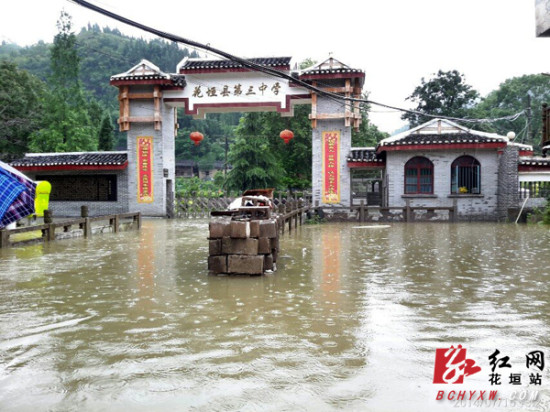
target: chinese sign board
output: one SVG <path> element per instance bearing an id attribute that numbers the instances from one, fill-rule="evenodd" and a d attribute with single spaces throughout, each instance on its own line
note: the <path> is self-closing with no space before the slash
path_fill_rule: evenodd
<path id="1" fill-rule="evenodd" d="M 153 175 L 152 171 L 153 161 L 153 138 L 141 136 L 137 138 L 137 158 L 138 160 L 137 164 L 138 170 L 137 169 L 138 193 L 138 203 L 152 203 L 154 199 L 153 194 Z"/>
<path id="2" fill-rule="evenodd" d="M 302 88 L 257 72 L 238 72 L 240 73 L 192 74 L 186 75 L 187 85 L 184 90 L 166 90 L 163 95 L 165 100 L 171 104 L 177 106 L 185 107 L 187 114 L 200 117 L 209 112 L 224 112 L 247 109 L 254 111 L 276 111 L 284 115 L 292 115 L 292 104 L 303 103 L 310 103 L 309 94 Z"/>
<path id="3" fill-rule="evenodd" d="M 339 131 L 328 131 L 322 133 L 322 173 L 323 177 L 322 194 L 322 202 L 328 204 L 340 203 L 340 144 L 341 136 Z"/>

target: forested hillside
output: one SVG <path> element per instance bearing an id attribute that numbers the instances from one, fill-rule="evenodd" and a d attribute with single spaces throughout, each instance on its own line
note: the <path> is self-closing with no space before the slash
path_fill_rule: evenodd
<path id="1" fill-rule="evenodd" d="M 110 76 L 127 70 L 136 64 L 142 59 L 150 60 L 162 70 L 168 72 L 175 72 L 177 64 L 185 57 L 198 57 L 197 53 L 181 47 L 174 43 L 156 39 L 151 41 L 125 36 L 118 29 L 101 28 L 97 25 L 90 25 L 80 30 L 76 37 L 76 45 L 80 61 L 80 79 L 86 91 L 90 93 L 103 105 L 112 109 L 118 109 L 117 89 L 109 85 Z M 46 82 L 51 73 L 50 64 L 50 51 L 52 44 L 43 42 L 27 47 L 22 47 L 4 42 L 0 46 L 0 59 L 8 60 Z"/>

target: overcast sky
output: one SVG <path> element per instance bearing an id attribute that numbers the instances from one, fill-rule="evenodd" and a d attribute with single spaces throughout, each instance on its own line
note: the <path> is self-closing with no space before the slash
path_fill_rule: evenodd
<path id="1" fill-rule="evenodd" d="M 422 77 L 429 78 L 439 70 L 458 70 L 466 76 L 466 81 L 484 96 L 508 78 L 550 71 L 550 38 L 535 38 L 535 0 L 355 0 L 327 2 L 300 0 L 261 1 L 257 0 L 211 0 L 189 1 L 160 0 L 141 2 L 134 0 L 88 0 L 94 4 L 153 27 L 212 46 L 242 57 L 291 56 L 298 62 L 306 58 L 322 61 L 331 55 L 349 65 L 364 70 L 366 75 L 364 90 L 369 92 L 372 100 L 399 107 L 411 108 L 411 103 L 405 100 L 420 83 Z M 63 8 L 72 16 L 75 30 L 89 23 L 119 28 L 125 34 L 150 38 L 150 36 L 77 5 L 68 0 L 0 0 L 0 40 L 28 46 L 40 40 L 52 42 L 60 12 Z M 405 124 L 397 113 L 374 107 L 370 117 L 383 131 L 391 132 Z"/>

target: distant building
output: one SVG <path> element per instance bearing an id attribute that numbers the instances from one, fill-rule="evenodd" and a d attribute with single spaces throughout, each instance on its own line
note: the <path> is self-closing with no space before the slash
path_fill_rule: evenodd
<path id="1" fill-rule="evenodd" d="M 544 197 L 546 186 L 543 182 L 550 180 L 550 159 L 533 157 L 533 150 L 531 146 L 512 142 L 506 137 L 495 134 L 476 131 L 446 120 L 435 119 L 415 128 L 382 140 L 376 148 L 352 148 L 347 164 L 352 170 L 352 183 L 357 171 L 375 171 L 379 177 L 368 180 L 373 185 L 367 188 L 366 204 L 392 208 L 416 207 L 431 208 L 456 206 L 458 219 L 477 220 L 501 220 L 507 218 L 509 209 L 517 208 L 524 197 L 530 192 L 529 188 L 537 181 L 538 189 L 531 194 L 530 204 L 539 204 L 546 201 Z"/>
<path id="2" fill-rule="evenodd" d="M 55 216 L 79 216 L 82 205 L 88 205 L 90 215 L 124 213 L 129 211 L 128 178 L 128 157 L 126 152 L 85 152 L 81 153 L 49 153 L 27 154 L 24 158 L 11 162 L 12 166 L 23 172 L 32 179 L 37 181 L 46 180 L 52 184 L 52 191 L 50 195 L 50 206 Z"/>

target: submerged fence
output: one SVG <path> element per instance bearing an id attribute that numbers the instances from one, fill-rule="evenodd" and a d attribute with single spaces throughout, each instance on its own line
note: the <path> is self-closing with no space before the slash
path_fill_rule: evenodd
<path id="1" fill-rule="evenodd" d="M 212 211 L 225 210 L 236 197 L 209 197 L 183 196 L 177 195 L 175 201 L 175 216 L 181 218 L 209 218 Z M 296 194 L 280 192 L 274 198 L 275 205 L 284 204 L 293 201 L 297 202 L 300 199 L 308 202 L 311 198 L 310 192 L 300 192 Z"/>

